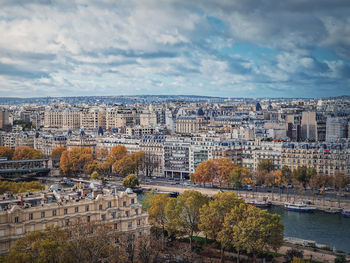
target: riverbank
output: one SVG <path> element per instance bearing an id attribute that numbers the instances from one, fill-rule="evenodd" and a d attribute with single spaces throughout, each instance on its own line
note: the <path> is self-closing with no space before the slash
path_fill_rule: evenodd
<path id="1" fill-rule="evenodd" d="M 319 210 L 324 211 L 331 210 L 335 210 L 343 208 L 350 211 L 350 200 L 341 200 L 326 198 L 321 198 L 314 196 L 313 197 L 300 195 L 290 194 L 282 193 L 284 194 L 276 193 L 263 193 L 251 191 L 227 190 L 223 191 L 231 191 L 235 192 L 238 196 L 244 199 L 251 199 L 262 200 L 267 199 L 274 205 L 283 206 L 285 202 L 292 202 L 290 201 L 299 202 L 310 202 Z M 171 192 L 174 191 L 182 193 L 186 190 L 195 190 L 210 196 L 214 195 L 222 190 L 210 188 L 195 187 L 187 186 L 180 186 L 176 185 L 168 186 L 164 186 L 145 184 L 140 185 L 145 188 L 157 189 L 163 191 L 167 191 Z"/>

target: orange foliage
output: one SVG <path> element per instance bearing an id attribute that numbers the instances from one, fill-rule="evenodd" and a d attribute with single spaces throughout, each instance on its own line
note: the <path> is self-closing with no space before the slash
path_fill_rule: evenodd
<path id="1" fill-rule="evenodd" d="M 18 147 L 15 151 L 13 155 L 13 160 L 21 160 L 36 159 L 40 159 L 44 157 L 44 156 L 40 151 L 27 146 L 21 146 L 23 147 Z"/>

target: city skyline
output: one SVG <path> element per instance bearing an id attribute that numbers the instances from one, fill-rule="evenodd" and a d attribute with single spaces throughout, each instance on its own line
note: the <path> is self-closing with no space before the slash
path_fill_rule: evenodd
<path id="1" fill-rule="evenodd" d="M 350 21 L 347 17 L 350 7 L 348 1 L 285 1 L 281 4 L 270 1 L 259 3 L 251 1 L 204 1 L 195 4 L 184 1 L 119 1 L 82 1 L 73 3 L 69 1 L 13 1 L 0 3 L 0 61 L 0 97 L 90 96 L 139 95 L 197 95 L 221 97 L 240 97 L 259 98 L 264 97 L 305 98 L 350 95 L 350 43 L 349 39 Z"/>

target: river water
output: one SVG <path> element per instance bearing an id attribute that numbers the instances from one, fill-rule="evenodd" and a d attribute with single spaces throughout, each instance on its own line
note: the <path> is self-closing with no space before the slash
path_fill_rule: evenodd
<path id="1" fill-rule="evenodd" d="M 299 213 L 285 210 L 283 207 L 277 206 L 272 206 L 268 211 L 272 213 L 281 215 L 285 228 L 284 235 L 287 237 L 294 237 L 303 239 L 316 241 L 316 243 L 328 245 L 332 248 L 350 253 L 350 218 L 346 218 L 340 214 L 329 214 L 321 212 L 307 213 Z"/>

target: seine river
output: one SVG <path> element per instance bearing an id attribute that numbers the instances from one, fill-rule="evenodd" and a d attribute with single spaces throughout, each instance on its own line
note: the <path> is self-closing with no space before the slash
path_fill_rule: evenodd
<path id="1" fill-rule="evenodd" d="M 287 211 L 282 207 L 278 206 L 274 206 L 269 209 L 269 212 L 281 215 L 285 228 L 284 233 L 286 237 L 294 237 L 303 239 L 316 241 L 316 243 L 328 245 L 332 248 L 334 247 L 338 250 L 341 250 L 350 253 L 350 218 L 346 218 L 340 214 L 327 214 L 322 212 L 306 213 L 302 213 Z"/>

